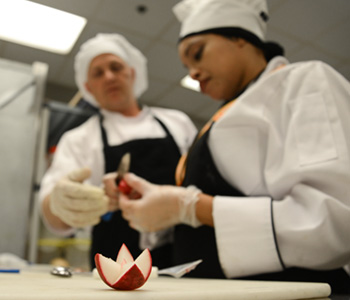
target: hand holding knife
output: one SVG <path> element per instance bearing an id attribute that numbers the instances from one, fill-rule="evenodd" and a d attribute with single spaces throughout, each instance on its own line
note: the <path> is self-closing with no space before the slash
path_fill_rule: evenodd
<path id="1" fill-rule="evenodd" d="M 125 153 L 121 159 L 121 160 L 117 169 L 117 172 L 116 183 L 118 187 L 119 191 L 120 191 L 125 194 L 129 194 L 131 191 L 131 187 L 127 185 L 127 184 L 124 179 L 124 175 L 129 171 L 130 167 L 131 156 L 129 152 Z"/>
<path id="2" fill-rule="evenodd" d="M 129 171 L 130 167 L 131 156 L 129 152 L 126 152 L 122 157 L 119 164 L 116 173 L 117 171 L 117 176 L 115 180 L 115 182 L 118 188 L 118 193 L 121 192 L 128 195 L 132 191 L 131 187 L 127 185 L 126 181 L 124 179 L 124 175 Z M 112 217 L 113 213 L 114 212 L 109 212 L 102 216 L 103 221 L 110 221 Z"/>

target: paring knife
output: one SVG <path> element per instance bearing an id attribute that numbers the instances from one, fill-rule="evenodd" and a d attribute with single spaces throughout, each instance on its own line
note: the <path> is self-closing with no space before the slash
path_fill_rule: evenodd
<path id="1" fill-rule="evenodd" d="M 118 187 L 119 191 L 125 194 L 129 194 L 130 193 L 132 189 L 128 186 L 123 177 L 128 172 L 130 168 L 131 156 L 129 152 L 126 152 L 122 157 L 118 166 L 117 171 L 117 176 L 115 181 Z M 103 220 L 107 222 L 111 220 L 113 213 L 114 212 L 109 212 L 102 216 Z"/>
<path id="2" fill-rule="evenodd" d="M 131 191 L 131 190 L 130 186 L 128 186 L 124 179 L 124 175 L 128 172 L 129 172 L 130 166 L 131 156 L 129 152 L 128 152 L 124 154 L 120 162 L 117 170 L 117 174 L 116 183 L 120 191 L 125 194 L 129 194 Z"/>

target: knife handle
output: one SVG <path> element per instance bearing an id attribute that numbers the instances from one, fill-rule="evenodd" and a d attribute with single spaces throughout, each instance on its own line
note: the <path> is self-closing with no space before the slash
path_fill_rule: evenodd
<path id="1" fill-rule="evenodd" d="M 103 221 L 107 222 L 111 220 L 112 218 L 113 212 L 108 212 L 106 213 L 101 217 Z"/>

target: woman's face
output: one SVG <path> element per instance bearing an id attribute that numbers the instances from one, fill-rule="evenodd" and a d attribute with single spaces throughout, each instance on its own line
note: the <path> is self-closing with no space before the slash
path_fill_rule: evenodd
<path id="1" fill-rule="evenodd" d="M 245 41 L 241 39 L 229 39 L 219 35 L 211 34 L 202 34 L 189 37 L 180 42 L 178 50 L 181 61 L 188 70 L 191 78 L 200 82 L 201 92 L 209 96 L 214 99 L 221 100 L 229 100 L 245 86 L 246 82 L 246 58 L 244 54 L 244 47 Z"/>

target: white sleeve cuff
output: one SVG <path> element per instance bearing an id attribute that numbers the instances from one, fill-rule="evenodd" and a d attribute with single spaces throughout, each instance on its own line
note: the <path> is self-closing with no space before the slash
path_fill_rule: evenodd
<path id="1" fill-rule="evenodd" d="M 283 268 L 279 258 L 278 249 L 275 241 L 271 211 L 271 199 L 268 197 L 226 197 L 218 196 L 214 198 L 213 211 L 214 224 L 219 258 L 223 271 L 228 278 L 232 278 L 241 277 L 264 273 L 281 271 Z"/>

